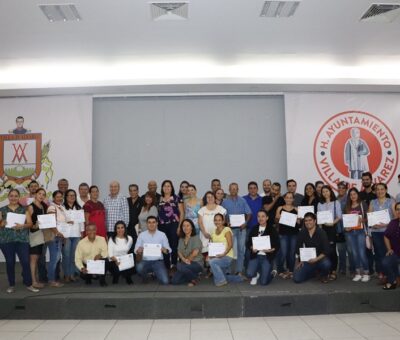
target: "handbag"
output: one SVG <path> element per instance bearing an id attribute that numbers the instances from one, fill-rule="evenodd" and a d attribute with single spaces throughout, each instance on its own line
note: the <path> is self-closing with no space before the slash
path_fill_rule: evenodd
<path id="1" fill-rule="evenodd" d="M 44 239 L 44 235 L 42 231 L 43 230 L 39 230 L 35 232 L 29 232 L 29 241 L 30 247 L 33 247 L 44 244 L 45 240 Z"/>

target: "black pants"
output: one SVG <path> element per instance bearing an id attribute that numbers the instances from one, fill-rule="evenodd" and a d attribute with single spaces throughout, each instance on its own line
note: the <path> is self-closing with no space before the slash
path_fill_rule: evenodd
<path id="1" fill-rule="evenodd" d="M 330 252 L 329 257 L 331 264 L 331 272 L 337 270 L 338 260 L 338 258 L 336 250 L 336 242 L 331 241 L 330 244 Z"/>
<path id="2" fill-rule="evenodd" d="M 178 222 L 173 222 L 175 223 L 161 224 L 159 226 L 159 230 L 165 233 L 172 251 L 170 256 L 164 256 L 164 262 L 167 269 L 167 270 L 171 268 L 171 264 L 176 266 L 177 264 L 177 250 L 179 239 L 178 234 L 177 236 L 177 231 L 179 224 Z"/>
<path id="3" fill-rule="evenodd" d="M 110 261 L 109 264 L 109 270 L 113 277 L 113 282 L 117 282 L 120 276 L 124 277 L 127 281 L 129 280 L 134 273 L 134 268 L 129 269 L 122 271 L 120 271 L 118 266 L 117 265 L 114 261 Z"/>

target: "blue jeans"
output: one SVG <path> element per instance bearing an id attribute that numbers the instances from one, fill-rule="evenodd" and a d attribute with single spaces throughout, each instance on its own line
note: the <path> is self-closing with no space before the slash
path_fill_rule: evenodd
<path id="1" fill-rule="evenodd" d="M 165 266 L 169 269 L 170 269 L 171 265 L 177 265 L 177 257 L 178 259 L 177 251 L 179 239 L 177 232 L 179 225 L 178 221 L 173 223 L 163 224 L 159 225 L 158 229 L 166 234 L 171 250 L 171 254 L 169 254 L 165 256 L 164 257 Z"/>
<path id="2" fill-rule="evenodd" d="M 314 264 L 311 264 L 307 262 L 304 262 L 302 267 L 299 268 L 295 270 L 293 275 L 293 279 L 295 283 L 301 283 L 315 276 L 317 271 L 319 271 L 320 275 L 323 277 L 328 275 L 331 269 L 331 262 L 328 257 L 324 257 L 323 259 Z"/>
<path id="3" fill-rule="evenodd" d="M 157 278 L 160 283 L 166 285 L 169 283 L 168 274 L 163 260 L 151 260 L 153 261 L 142 260 L 137 264 L 136 269 L 137 273 L 144 278 L 150 273 L 153 272 Z"/>
<path id="4" fill-rule="evenodd" d="M 29 243 L 25 242 L 11 242 L 7 243 L 0 244 L 0 248 L 5 258 L 6 262 L 7 275 L 10 288 L 15 286 L 15 271 L 16 255 L 18 256 L 22 269 L 23 283 L 27 286 L 32 286 L 32 280 L 30 266 Z"/>
<path id="5" fill-rule="evenodd" d="M 369 273 L 369 268 L 367 255 L 366 250 L 366 238 L 364 230 L 353 230 L 346 233 L 346 238 L 350 246 L 353 259 L 354 265 L 355 270 L 360 274 L 362 269 L 365 274 Z"/>
<path id="6" fill-rule="evenodd" d="M 382 262 L 383 271 L 387 277 L 388 283 L 396 283 L 397 276 L 398 278 L 399 276 L 399 271 L 400 257 L 395 254 L 393 254 L 389 256 L 385 256 Z"/>
<path id="7" fill-rule="evenodd" d="M 293 272 L 294 268 L 295 260 L 295 251 L 296 245 L 297 235 L 279 235 L 280 241 L 280 249 L 278 253 L 277 260 L 277 269 L 278 273 L 286 272 L 285 271 L 284 265 L 286 261 L 286 268 L 289 272 Z"/>
<path id="8" fill-rule="evenodd" d="M 235 271 L 240 273 L 243 271 L 245 254 L 246 246 L 245 248 L 246 238 L 246 229 L 241 230 L 240 228 L 232 228 L 233 238 L 233 245 L 234 253 L 236 256 L 236 269 Z"/>
<path id="9" fill-rule="evenodd" d="M 61 259 L 62 239 L 58 237 L 56 237 L 51 241 L 47 243 L 47 248 L 48 246 L 50 258 L 48 266 L 48 280 L 52 282 L 56 281 L 56 272 L 57 264 L 60 260 Z"/>
<path id="10" fill-rule="evenodd" d="M 73 237 L 65 239 L 64 246 L 62 249 L 62 264 L 64 275 L 65 276 L 67 277 L 72 276 L 77 272 L 77 269 L 75 265 L 75 251 L 80 238 L 76 237 Z"/>
<path id="11" fill-rule="evenodd" d="M 232 262 L 232 258 L 227 256 L 217 258 L 217 257 L 209 259 L 209 264 L 212 272 L 215 285 L 219 285 L 224 284 L 228 282 L 242 282 L 243 280 L 242 276 L 228 274 L 230 271 L 230 267 Z"/>
<path id="12" fill-rule="evenodd" d="M 382 232 L 373 232 L 371 233 L 373 242 L 375 257 L 375 269 L 377 273 L 383 273 L 382 262 L 386 254 L 386 247 L 384 243 L 384 233 Z"/>
<path id="13" fill-rule="evenodd" d="M 267 257 L 268 256 L 262 255 L 257 255 L 257 257 L 249 260 L 247 271 L 247 277 L 252 278 L 256 276 L 257 272 L 259 272 L 260 276 L 259 281 L 261 285 L 268 285 L 271 281 L 273 278 L 272 273 L 271 275 L 272 266 Z"/>
<path id="14" fill-rule="evenodd" d="M 200 272 L 201 274 L 202 270 L 202 266 L 197 262 L 191 262 L 191 264 L 187 264 L 180 261 L 177 265 L 177 271 L 174 275 L 172 279 L 172 284 L 178 285 L 177 284 L 187 283 L 197 279 Z"/>

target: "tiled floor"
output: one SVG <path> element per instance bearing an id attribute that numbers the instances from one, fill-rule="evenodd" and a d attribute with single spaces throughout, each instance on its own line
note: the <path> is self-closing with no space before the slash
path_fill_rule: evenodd
<path id="1" fill-rule="evenodd" d="M 123 340 L 217 340 L 267 340 L 271 339 L 284 340 L 288 339 L 299 340 L 327 339 L 354 340 L 364 339 L 373 340 L 400 340 L 400 312 L 391 313 L 347 314 L 306 316 L 277 317 L 226 319 L 131 320 L 0 320 L 0 340 L 27 339 L 40 339 L 51 340 L 55 339 L 92 340 L 110 339 Z"/>

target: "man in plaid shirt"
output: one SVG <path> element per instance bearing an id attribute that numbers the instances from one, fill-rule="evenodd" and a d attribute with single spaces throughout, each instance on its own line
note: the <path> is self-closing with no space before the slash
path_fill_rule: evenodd
<path id="1" fill-rule="evenodd" d="M 121 195 L 119 195 L 120 185 L 117 181 L 110 182 L 110 194 L 106 197 L 104 201 L 104 205 L 106 213 L 106 217 L 107 235 L 109 239 L 114 233 L 114 227 L 116 222 L 122 220 L 128 225 L 129 221 L 129 209 L 127 199 Z"/>

